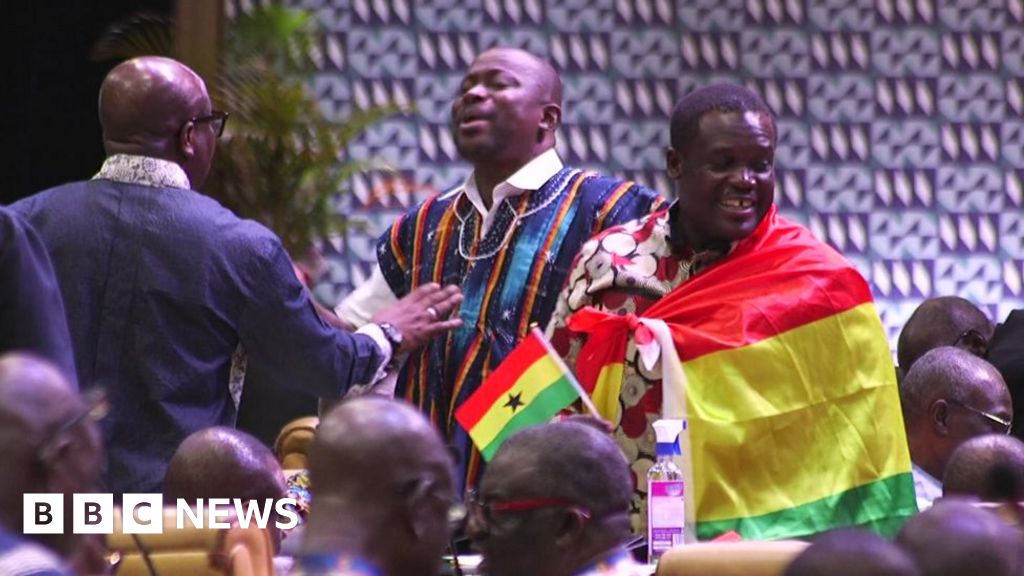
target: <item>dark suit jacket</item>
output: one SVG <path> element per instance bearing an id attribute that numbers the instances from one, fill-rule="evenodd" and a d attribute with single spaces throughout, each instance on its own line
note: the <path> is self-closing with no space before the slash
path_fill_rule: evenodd
<path id="1" fill-rule="evenodd" d="M 0 206 L 0 353 L 17 350 L 33 352 L 53 362 L 66 374 L 73 386 L 76 381 L 70 338 L 58 286 L 45 247 L 33 229 L 18 215 Z"/>
<path id="2" fill-rule="evenodd" d="M 249 356 L 258 356 L 269 377 L 319 396 L 341 395 L 351 384 L 371 381 L 381 360 L 381 351 L 369 336 L 335 330 L 319 319 L 278 238 L 258 223 L 240 219 L 212 199 L 189 190 L 143 186 L 101 179 L 58 186 L 12 205 L 31 222 L 45 242 L 61 285 L 73 341 L 78 378 L 83 388 L 99 385 L 109 388 L 113 410 L 103 424 L 108 454 L 107 487 L 115 493 L 156 491 L 161 488 L 166 464 L 182 440 L 191 432 L 214 425 L 233 425 L 236 411 L 228 386 L 232 355 L 240 342 Z"/>

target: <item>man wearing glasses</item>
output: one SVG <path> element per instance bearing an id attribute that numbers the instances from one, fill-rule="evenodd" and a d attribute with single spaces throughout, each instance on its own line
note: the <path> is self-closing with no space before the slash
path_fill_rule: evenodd
<path id="1" fill-rule="evenodd" d="M 1013 418 L 1013 408 L 1008 390 L 1001 375 L 991 364 L 960 348 L 945 346 L 931 350 L 916 360 L 900 383 L 900 394 L 913 470 L 918 506 L 922 511 L 931 506 L 932 501 L 942 495 L 941 479 L 951 456 L 958 446 L 972 438 L 989 434 L 1009 434 Z"/>
<path id="2" fill-rule="evenodd" d="M 629 512 L 633 489 L 633 476 L 623 454 L 614 440 L 595 426 L 577 421 L 564 421 L 525 429 L 504 441 L 485 471 L 478 491 L 467 499 L 468 524 L 467 532 L 474 544 L 483 554 L 482 572 L 492 576 L 519 575 L 633 576 L 650 573 L 635 562 L 627 549 L 631 537 Z"/>
<path id="3" fill-rule="evenodd" d="M 20 536 L 24 528 L 24 494 L 29 493 L 56 493 L 65 495 L 65 511 L 71 510 L 72 494 L 95 491 L 99 478 L 99 466 L 102 450 L 96 421 L 105 413 L 101 395 L 95 394 L 83 400 L 54 365 L 38 357 L 22 353 L 0 354 L 0 460 L 3 464 L 0 468 L 0 574 L 40 574 L 101 573 L 102 555 L 86 536 L 72 534 L 71 512 L 66 513 L 62 534 L 33 535 L 31 543 Z M 76 563 L 75 570 L 63 564 Z"/>
<path id="4" fill-rule="evenodd" d="M 198 193 L 210 169 L 217 139 L 223 132 L 228 113 L 213 110 L 203 79 L 181 63 L 163 57 L 142 57 L 117 65 L 104 80 L 100 91 L 99 112 L 107 158 L 95 178 L 47 190 L 13 205 L 37 230 L 55 267 L 68 318 L 79 382 L 83 389 L 99 384 L 108 387 L 113 410 L 103 427 L 109 456 L 106 478 L 110 492 L 159 492 L 171 454 L 189 433 L 209 426 L 234 424 L 240 387 L 228 386 L 244 368 L 239 350 L 259 359 L 271 379 L 300 386 L 314 396 L 340 396 L 354 384 L 368 384 L 382 375 L 394 352 L 410 352 L 435 334 L 460 324 L 446 318 L 459 301 L 457 290 L 428 285 L 375 316 L 372 323 L 353 334 L 329 327 L 318 315 L 306 290 L 299 283 L 279 239 L 263 226 L 239 218 L 209 198 Z"/>
<path id="5" fill-rule="evenodd" d="M 982 310 L 964 298 L 952 296 L 943 296 L 926 300 L 917 307 L 905 324 L 897 343 L 898 372 L 901 376 L 906 374 L 914 362 L 928 351 L 941 346 L 953 346 L 964 350 L 982 358 L 986 357 L 989 343 L 992 339 L 994 327 L 992 323 Z"/>

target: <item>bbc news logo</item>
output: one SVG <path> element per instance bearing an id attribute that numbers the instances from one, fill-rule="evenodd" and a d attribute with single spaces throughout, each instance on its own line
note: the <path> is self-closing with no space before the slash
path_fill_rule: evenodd
<path id="1" fill-rule="evenodd" d="M 272 526 L 284 530 L 294 528 L 298 523 L 297 502 L 292 498 L 257 500 L 214 498 L 191 501 L 178 498 L 175 504 L 175 528 L 182 529 L 189 527 L 200 528 L 229 529 L 235 522 L 244 529 L 254 524 L 262 530 Z M 65 495 L 58 493 L 26 493 L 23 500 L 23 534 L 63 534 L 65 525 Z M 113 494 L 89 493 L 85 494 L 73 494 L 71 515 L 73 534 L 113 534 L 115 511 Z M 164 530 L 164 503 L 162 494 L 123 494 L 121 504 L 122 532 L 126 534 L 161 534 Z"/>

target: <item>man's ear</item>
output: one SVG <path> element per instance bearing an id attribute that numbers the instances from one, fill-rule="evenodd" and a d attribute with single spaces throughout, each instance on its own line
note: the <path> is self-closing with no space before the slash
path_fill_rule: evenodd
<path id="1" fill-rule="evenodd" d="M 539 126 L 543 132 L 555 132 L 559 127 L 561 123 L 561 117 L 562 113 L 560 105 L 553 103 L 548 103 L 543 109 L 541 121 Z"/>
<path id="2" fill-rule="evenodd" d="M 195 154 L 195 146 L 194 139 L 196 135 L 195 127 L 196 129 L 195 122 L 188 122 L 180 129 L 178 141 L 178 147 L 181 154 L 186 158 L 192 158 Z"/>
<path id="3" fill-rule="evenodd" d="M 565 509 L 558 522 L 558 528 L 555 537 L 555 542 L 558 547 L 563 549 L 576 548 L 581 540 L 588 518 L 585 512 L 577 509 L 570 508 Z"/>
<path id="4" fill-rule="evenodd" d="M 928 408 L 929 423 L 935 433 L 941 436 L 945 436 L 949 435 L 949 416 L 950 418 L 949 404 L 943 399 L 938 399 L 931 403 Z"/>
<path id="5" fill-rule="evenodd" d="M 671 146 L 665 148 L 666 170 L 670 179 L 675 180 L 681 177 L 683 172 L 682 165 L 683 159 L 682 154 Z"/>
<path id="6" fill-rule="evenodd" d="M 54 493 L 63 492 L 66 487 L 66 470 L 62 463 L 66 461 L 69 452 L 72 448 L 72 438 L 67 434 L 63 434 L 49 445 L 43 453 L 39 454 L 37 461 L 35 484 L 39 491 Z"/>

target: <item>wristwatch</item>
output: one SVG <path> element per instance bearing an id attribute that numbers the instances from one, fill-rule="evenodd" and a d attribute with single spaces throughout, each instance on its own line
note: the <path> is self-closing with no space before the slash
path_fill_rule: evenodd
<path id="1" fill-rule="evenodd" d="M 401 331 L 396 327 L 390 323 L 386 322 L 380 322 L 378 325 L 384 336 L 392 347 L 392 355 L 397 355 L 399 349 L 403 341 L 403 337 Z"/>

